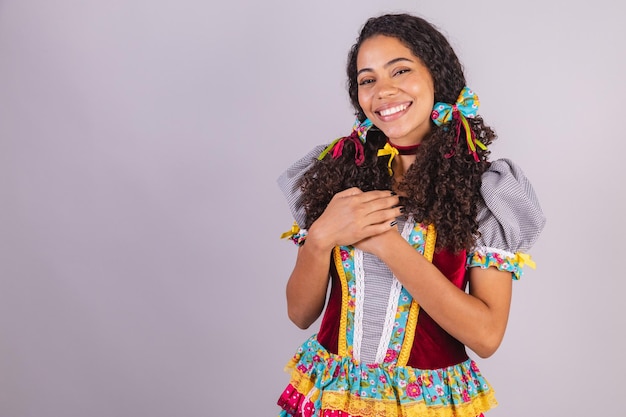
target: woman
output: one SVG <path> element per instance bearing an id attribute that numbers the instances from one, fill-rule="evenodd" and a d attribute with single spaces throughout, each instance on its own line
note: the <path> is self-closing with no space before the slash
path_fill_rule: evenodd
<path id="1" fill-rule="evenodd" d="M 405 14 L 380 16 L 367 21 L 349 55 L 347 69 L 349 92 L 358 119 L 351 134 L 323 147 L 318 147 L 286 171 L 278 180 L 298 224 L 287 234 L 300 245 L 296 263 L 287 285 L 288 315 L 299 328 L 308 328 L 325 310 L 319 333 L 303 344 L 289 364 L 293 378 L 279 400 L 283 416 L 477 416 L 497 404 L 491 387 L 466 353 L 465 345 L 484 358 L 493 354 L 503 339 L 509 312 L 513 277 L 518 279 L 525 262 L 533 265 L 524 252 L 536 241 L 545 221 L 531 186 L 518 167 L 508 160 L 489 162 L 487 147 L 496 136 L 477 114 L 478 98 L 466 85 L 461 65 L 445 37 L 424 19 Z M 328 283 L 333 283 L 326 303 Z"/>

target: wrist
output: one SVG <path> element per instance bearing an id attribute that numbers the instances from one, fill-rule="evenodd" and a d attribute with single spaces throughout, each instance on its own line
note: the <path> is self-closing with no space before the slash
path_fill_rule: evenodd
<path id="1" fill-rule="evenodd" d="M 380 259 L 384 261 L 390 257 L 398 252 L 401 248 L 399 245 L 406 243 L 400 234 L 395 231 L 389 231 L 380 236 L 382 238 L 376 240 L 376 244 L 371 247 L 371 252 Z"/>
<path id="2" fill-rule="evenodd" d="M 328 238 L 326 234 L 316 226 L 315 222 L 308 230 L 308 234 L 306 240 L 308 248 L 316 252 L 321 252 L 328 253 L 333 249 L 335 245 L 333 241 Z"/>

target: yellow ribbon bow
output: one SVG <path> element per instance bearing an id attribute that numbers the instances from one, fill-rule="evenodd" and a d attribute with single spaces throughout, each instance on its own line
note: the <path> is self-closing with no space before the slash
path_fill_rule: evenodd
<path id="1" fill-rule="evenodd" d="M 536 263 L 532 260 L 530 255 L 525 253 L 517 252 L 515 255 L 514 260 L 519 266 L 521 268 L 527 265 L 533 269 L 536 269 Z"/>
<path id="2" fill-rule="evenodd" d="M 391 176 L 393 175 L 392 164 L 393 159 L 399 154 L 399 152 L 396 148 L 392 146 L 387 142 L 383 148 L 378 150 L 377 157 L 383 156 L 390 155 L 390 157 L 388 163 L 388 167 L 389 173 Z"/>
<path id="3" fill-rule="evenodd" d="M 281 234 L 280 238 L 283 239 L 291 237 L 296 235 L 299 233 L 300 229 L 296 221 L 295 223 L 295 220 L 290 230 L 285 232 Z"/>

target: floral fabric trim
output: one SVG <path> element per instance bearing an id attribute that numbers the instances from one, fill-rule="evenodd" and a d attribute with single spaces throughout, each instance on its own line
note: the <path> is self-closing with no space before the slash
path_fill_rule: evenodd
<path id="1" fill-rule="evenodd" d="M 339 257 L 335 257 L 336 265 L 342 284 L 347 290 L 348 297 L 342 296 L 342 301 L 345 305 L 345 311 L 342 311 L 341 319 L 344 324 L 345 332 L 341 332 L 343 337 L 345 334 L 345 339 L 341 336 L 340 341 L 345 341 L 345 345 L 341 347 L 349 356 L 353 356 L 354 337 L 357 289 L 354 271 L 354 247 L 348 246 L 343 246 L 338 248 L 339 252 Z M 341 264 L 338 264 L 340 259 Z"/>
<path id="2" fill-rule="evenodd" d="M 513 253 L 494 248 L 485 247 L 479 248 L 475 251 L 468 254 L 466 267 L 480 267 L 483 269 L 493 266 L 502 271 L 512 272 L 514 280 L 519 280 L 523 274 L 523 267 L 527 265 L 534 269 L 536 264 L 531 260 L 530 255 L 521 252 Z"/>
<path id="3" fill-rule="evenodd" d="M 354 351 L 360 347 L 359 342 L 359 330 L 361 326 L 357 317 L 357 306 L 358 280 L 364 280 L 364 276 L 360 276 L 356 271 L 355 264 L 355 248 L 351 246 L 340 246 L 339 251 L 339 256 L 335 256 L 336 266 L 341 278 L 345 280 L 347 303 L 346 315 L 342 317 L 346 324 L 345 340 L 346 344 L 345 351 L 349 356 L 358 358 L 360 353 Z M 400 357 L 403 346 L 407 345 L 405 361 L 407 360 L 413 338 L 407 343 L 405 339 L 408 333 L 415 331 L 415 319 L 409 327 L 409 315 L 413 302 L 413 298 L 406 289 L 402 288 L 398 295 L 397 302 L 391 316 L 390 326 L 393 325 L 387 345 L 384 350 L 385 354 L 381 361 L 388 364 L 396 364 Z M 414 223 L 411 218 L 406 225 L 409 229 L 407 240 L 419 253 L 424 253 L 426 239 L 427 225 L 420 223 Z M 340 354 L 343 352 L 340 344 Z M 345 339 L 340 338 L 340 342 Z M 416 304 L 415 309 L 419 308 Z"/>
<path id="4" fill-rule="evenodd" d="M 384 364 L 368 365 L 356 362 L 349 357 L 330 354 L 313 336 L 301 346 L 286 368 L 292 372 L 291 382 L 278 401 L 283 410 L 280 415 L 284 417 L 333 415 L 332 411 L 342 411 L 349 416 L 372 417 L 383 415 L 390 417 L 416 417 L 420 416 L 439 417 L 475 417 L 497 405 L 493 390 L 481 374 L 475 363 L 470 359 L 457 365 L 434 370 L 427 370 Z"/>

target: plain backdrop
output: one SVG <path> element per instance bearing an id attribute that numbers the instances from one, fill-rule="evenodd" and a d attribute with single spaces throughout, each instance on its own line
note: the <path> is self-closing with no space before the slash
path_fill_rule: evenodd
<path id="1" fill-rule="evenodd" d="M 465 66 L 469 85 L 480 95 L 482 116 L 500 134 L 491 155 L 515 159 L 532 181 L 549 222 L 531 253 L 538 266 L 516 282 L 508 332 L 497 354 L 478 363 L 496 391 L 500 404 L 489 417 L 620 415 L 624 410 L 620 390 L 626 369 L 622 356 L 626 350 L 622 251 L 624 200 L 626 32 L 621 3 L 614 1 L 453 1 L 149 0 L 0 0 L 0 417 L 135 417 L 276 416 L 276 399 L 289 379 L 282 369 L 300 343 L 317 329 L 299 330 L 287 319 L 284 289 L 297 249 L 279 236 L 293 221 L 274 180 L 283 170 L 312 147 L 348 133 L 354 119 L 346 94 L 344 69 L 347 53 L 366 18 L 386 12 L 408 11 L 429 19 L 447 35 Z"/>

